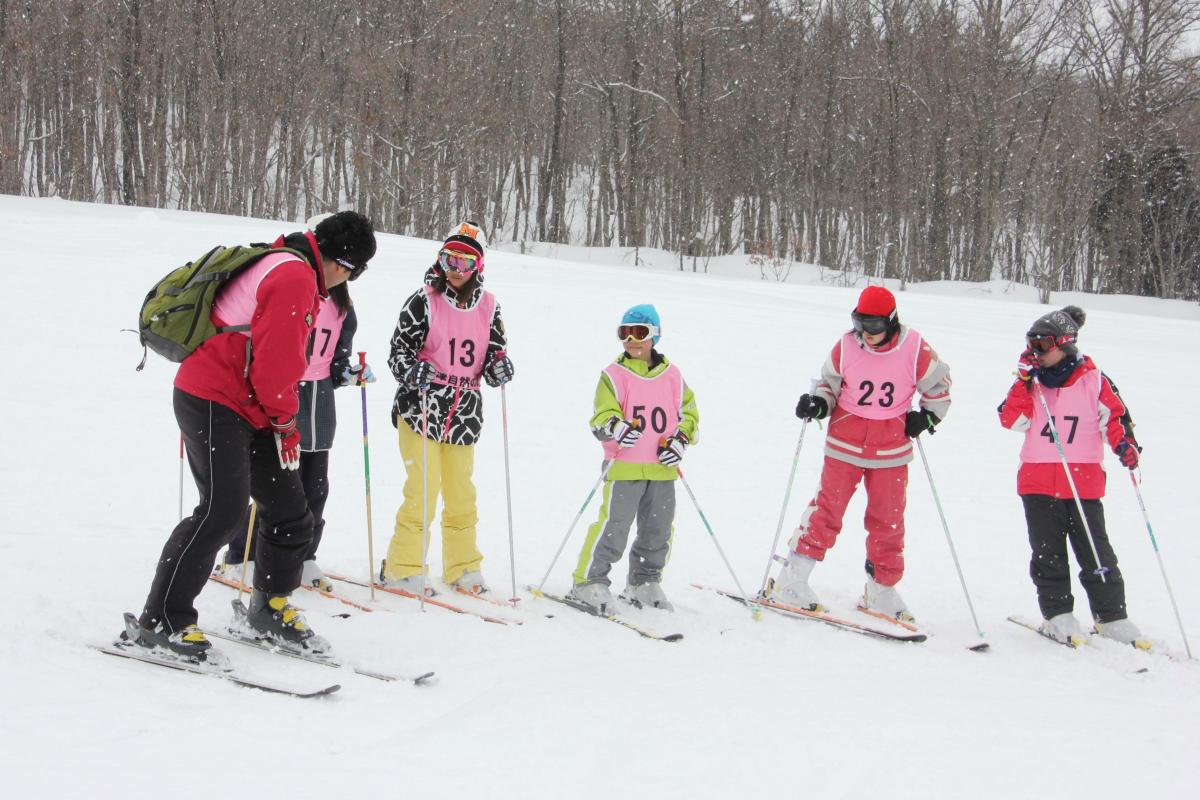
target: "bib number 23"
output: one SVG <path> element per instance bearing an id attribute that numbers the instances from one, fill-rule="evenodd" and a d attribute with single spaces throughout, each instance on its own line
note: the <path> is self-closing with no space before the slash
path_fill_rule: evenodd
<path id="1" fill-rule="evenodd" d="M 869 380 L 863 380 L 860 385 L 859 389 L 862 393 L 857 402 L 858 406 L 866 406 L 874 404 L 884 408 L 892 406 L 895 401 L 894 395 L 895 387 L 892 382 L 884 382 L 878 387 L 879 391 L 878 397 L 872 401 L 872 396 L 875 392 L 876 388 L 873 382 Z"/>

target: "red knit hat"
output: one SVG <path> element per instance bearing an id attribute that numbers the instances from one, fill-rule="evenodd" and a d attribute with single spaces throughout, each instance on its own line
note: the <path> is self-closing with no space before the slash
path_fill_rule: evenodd
<path id="1" fill-rule="evenodd" d="M 867 316 L 889 317 L 896 309 L 896 303 L 894 295 L 883 286 L 868 286 L 861 292 L 855 311 L 859 314 Z"/>

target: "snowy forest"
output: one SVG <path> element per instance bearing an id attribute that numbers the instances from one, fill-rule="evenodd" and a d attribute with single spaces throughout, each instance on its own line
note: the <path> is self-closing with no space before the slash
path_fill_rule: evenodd
<path id="1" fill-rule="evenodd" d="M 0 0 L 0 193 L 298 220 L 335 207 L 358 208 L 386 232 L 433 238 L 467 215 L 488 227 L 493 241 L 662 248 L 678 254 L 680 270 L 704 270 L 707 257 L 741 253 L 762 263 L 808 262 L 854 274 L 911 281 L 1001 279 L 1036 285 L 1041 291 L 1078 290 L 1200 300 L 1199 61 L 1188 39 L 1200 23 L 1197 0 L 342 0 Z"/>

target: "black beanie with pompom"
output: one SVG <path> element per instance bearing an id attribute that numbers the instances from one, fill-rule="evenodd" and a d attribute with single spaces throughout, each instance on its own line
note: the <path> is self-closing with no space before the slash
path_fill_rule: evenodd
<path id="1" fill-rule="evenodd" d="M 1075 344 L 1079 331 L 1086 321 L 1086 312 L 1078 306 L 1069 305 L 1040 317 L 1031 325 L 1026 337 L 1033 338 L 1049 335 L 1054 336 L 1059 343 L 1059 347 L 1068 355 L 1074 356 L 1079 352 Z"/>

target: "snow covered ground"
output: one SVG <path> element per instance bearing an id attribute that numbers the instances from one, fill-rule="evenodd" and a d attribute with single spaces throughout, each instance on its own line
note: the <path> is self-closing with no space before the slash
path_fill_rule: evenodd
<path id="1" fill-rule="evenodd" d="M 305 593 L 298 597 L 314 626 L 348 658 L 383 671 L 437 670 L 438 683 L 428 688 L 383 683 L 227 646 L 226 652 L 255 672 L 299 681 L 338 680 L 344 689 L 324 700 L 295 700 L 103 656 L 85 647 L 118 634 L 121 611 L 140 609 L 162 544 L 177 518 L 178 434 L 169 404 L 174 365 L 153 357 L 142 374 L 133 326 L 143 294 L 162 274 L 216 244 L 266 240 L 296 224 L 0 196 L 0 249 L 9 290 L 3 340 L 10 354 L 0 409 L 5 424 L 0 472 L 0 561 L 6 581 L 0 656 L 0 764 L 5 796 L 14 798 L 275 796 L 486 797 L 1039 797 L 1195 796 L 1200 667 L 1183 661 L 1183 644 L 1128 477 L 1111 456 L 1107 519 L 1126 577 L 1131 615 L 1159 645 L 1149 656 L 1107 642 L 1073 653 L 1004 621 L 1008 613 L 1037 617 L 1015 474 L 1020 438 L 994 419 L 1029 323 L 1047 310 L 1027 286 L 920 284 L 900 295 L 900 311 L 953 367 L 955 408 L 926 450 L 991 652 L 968 652 L 976 636 L 920 462 L 911 471 L 905 598 L 932 635 L 925 645 L 896 645 L 770 614 L 756 623 L 744 608 L 688 584 L 733 585 L 686 494 L 680 492 L 674 553 L 663 583 L 679 613 L 641 612 L 638 621 L 686 634 L 682 643 L 663 644 L 522 594 L 526 625 L 505 628 L 385 596 L 379 612 L 335 618 L 345 607 Z M 763 281 L 739 256 L 713 260 L 708 274 L 675 273 L 670 255 L 641 252 L 653 266 L 628 267 L 628 251 L 538 248 L 532 256 L 503 245 L 489 252 L 486 279 L 504 307 L 517 374 L 508 391 L 518 584 L 538 582 L 595 476 L 601 454 L 585 427 L 597 373 L 618 351 L 612 329 L 627 306 L 652 301 L 664 317 L 663 351 L 680 365 L 701 406 L 701 438 L 685 459 L 686 474 L 744 586 L 753 591 L 761 580 L 800 426 L 791 409 L 847 321 L 858 289 L 822 284 L 818 268 L 796 266 L 787 284 Z M 1191 643 L 1200 647 L 1200 566 L 1194 460 L 1200 312 L 1194 304 L 1064 294 L 1091 312 L 1080 343 L 1119 385 L 1135 416 L 1144 452 L 1144 493 Z M 437 244 L 383 235 L 378 257 L 353 290 L 360 317 L 359 344 L 382 377 L 368 392 L 376 555 L 385 550 L 404 475 L 387 415 L 394 386 L 384 364 L 399 304 L 416 288 Z M 328 569 L 367 573 L 359 393 L 344 389 L 321 563 Z M 499 393 L 486 391 L 489 419 L 476 458 L 485 574 L 503 597 L 509 586 Z M 851 505 L 843 537 L 812 578 L 824 599 L 846 614 L 863 583 L 862 497 Z M 813 427 L 802 451 L 785 537 L 816 485 L 823 435 Z M 223 625 L 233 591 L 213 584 L 198 598 L 202 624 Z M 551 576 L 548 588 L 565 591 L 592 504 Z"/>

